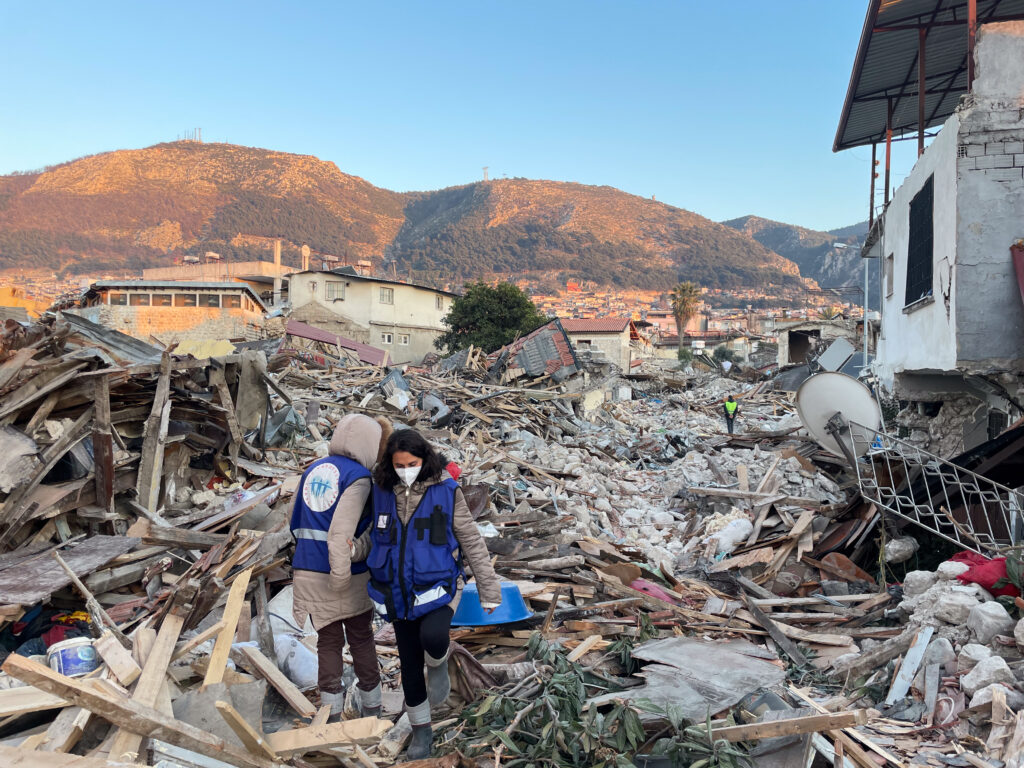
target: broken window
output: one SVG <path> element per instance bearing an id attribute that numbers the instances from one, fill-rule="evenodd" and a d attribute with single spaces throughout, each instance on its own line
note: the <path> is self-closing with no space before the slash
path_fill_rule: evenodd
<path id="1" fill-rule="evenodd" d="M 394 304 L 394 292 L 393 288 L 389 288 L 381 287 L 380 289 L 379 300 L 381 304 Z"/>
<path id="2" fill-rule="evenodd" d="M 152 306 L 168 307 L 172 305 L 172 299 L 171 294 L 166 294 L 156 293 L 152 295 Z"/>
<path id="3" fill-rule="evenodd" d="M 241 309 L 241 301 L 242 297 L 239 295 L 233 295 L 227 294 L 222 296 L 222 300 L 221 304 L 222 308 L 237 309 Z"/>
<path id="4" fill-rule="evenodd" d="M 909 216 L 909 236 L 905 304 L 909 305 L 931 295 L 933 279 L 933 177 L 929 177 L 921 189 L 911 201 Z"/>
<path id="5" fill-rule="evenodd" d="M 342 281 L 326 281 L 326 300 L 345 300 L 345 283 Z"/>
<path id="6" fill-rule="evenodd" d="M 150 294 L 133 293 L 129 295 L 129 302 L 130 306 L 150 306 Z"/>
<path id="7" fill-rule="evenodd" d="M 113 293 L 108 294 L 109 298 L 109 304 L 115 306 L 122 306 L 127 305 L 127 293 Z"/>
<path id="8" fill-rule="evenodd" d="M 196 294 L 176 294 L 174 297 L 174 306 L 179 307 L 193 307 L 197 306 L 197 298 Z"/>
<path id="9" fill-rule="evenodd" d="M 220 294 L 199 294 L 199 306 L 205 307 L 216 308 L 220 307 Z"/>
<path id="10" fill-rule="evenodd" d="M 892 296 L 894 292 L 894 255 L 891 254 L 886 257 L 885 268 L 885 273 L 886 297 L 888 298 Z"/>

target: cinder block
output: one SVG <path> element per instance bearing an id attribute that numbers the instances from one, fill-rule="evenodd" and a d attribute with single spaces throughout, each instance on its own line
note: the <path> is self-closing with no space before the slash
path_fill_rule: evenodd
<path id="1" fill-rule="evenodd" d="M 1024 168 L 1010 167 L 1012 168 L 1003 168 L 987 169 L 983 171 L 986 177 L 999 182 L 1018 182 L 1024 180 Z"/>
<path id="2" fill-rule="evenodd" d="M 1005 154 L 1005 146 L 1004 142 L 998 141 L 996 142 L 987 142 L 985 146 L 985 155 L 998 155 Z"/>
<path id="3" fill-rule="evenodd" d="M 1014 166 L 1020 167 L 1024 167 L 1024 153 L 1020 154 L 1014 154 Z"/>
<path id="4" fill-rule="evenodd" d="M 1013 167 L 1013 157 L 1008 155 L 985 155 L 987 156 L 977 158 L 977 169 L 983 169 L 1008 168 Z"/>
<path id="5" fill-rule="evenodd" d="M 959 157 L 957 163 L 959 171 L 971 171 L 977 168 L 977 157 Z"/>
<path id="6" fill-rule="evenodd" d="M 966 144 L 966 152 L 968 157 L 977 157 L 985 154 L 985 145 L 982 143 L 978 143 L 974 144 Z"/>
<path id="7" fill-rule="evenodd" d="M 1015 154 L 1024 153 L 1024 141 L 1009 141 L 1004 143 L 1004 154 Z"/>

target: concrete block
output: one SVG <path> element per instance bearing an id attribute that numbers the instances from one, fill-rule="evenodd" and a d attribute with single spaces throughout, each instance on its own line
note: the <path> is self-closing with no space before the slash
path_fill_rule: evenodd
<path id="1" fill-rule="evenodd" d="M 938 578 L 949 580 L 955 579 L 958 576 L 970 570 L 970 566 L 958 562 L 946 561 L 939 565 L 936 571 Z"/>
<path id="2" fill-rule="evenodd" d="M 977 143 L 973 144 L 966 144 L 966 152 L 968 157 L 977 157 L 985 154 L 985 145 L 982 143 Z"/>
<path id="3" fill-rule="evenodd" d="M 972 696 L 983 688 L 996 683 L 1005 683 L 1012 686 L 1016 680 L 1005 660 L 999 656 L 991 656 L 979 662 L 969 673 L 960 678 L 961 686 L 965 693 Z"/>
<path id="4" fill-rule="evenodd" d="M 974 694 L 970 700 L 969 706 L 972 707 L 980 706 L 991 702 L 994 698 L 993 693 L 996 688 L 1001 689 L 1005 695 L 1007 704 L 1009 708 L 1019 712 L 1024 703 L 1024 694 L 1022 694 L 1014 688 L 997 682 L 980 689 Z"/>
<path id="5" fill-rule="evenodd" d="M 951 664 L 956 661 L 957 655 L 951 642 L 945 638 L 933 638 L 929 644 L 925 652 L 922 664 L 914 680 L 913 687 L 920 691 L 924 691 L 925 679 L 925 671 L 929 665 L 938 664 L 945 666 Z"/>
<path id="6" fill-rule="evenodd" d="M 1013 631 L 1016 623 L 1006 610 L 1001 603 L 993 601 L 978 605 L 971 609 L 967 621 L 973 636 L 979 644 L 987 644 L 998 634 L 1007 634 Z"/>
<path id="7" fill-rule="evenodd" d="M 977 169 L 977 157 L 962 157 L 957 159 L 957 165 L 958 171 L 971 171 Z"/>
<path id="8" fill-rule="evenodd" d="M 1003 143 L 1004 154 L 1013 154 L 1024 153 L 1024 141 L 1009 141 Z"/>
<path id="9" fill-rule="evenodd" d="M 904 595 L 907 597 L 914 597 L 922 594 L 935 584 L 938 578 L 937 574 L 933 572 L 917 570 L 907 573 L 903 582 Z"/>
<path id="10" fill-rule="evenodd" d="M 940 597 L 934 612 L 935 617 L 950 624 L 958 625 L 963 624 L 967 621 L 972 609 L 979 605 L 979 601 L 972 595 L 957 591 L 953 591 Z"/>
<path id="11" fill-rule="evenodd" d="M 986 177 L 995 181 L 1002 182 L 1017 182 L 1024 178 L 1024 167 L 1013 167 L 1009 168 L 1004 168 L 986 169 L 983 171 Z"/>
<path id="12" fill-rule="evenodd" d="M 1000 155 L 1006 153 L 1005 146 L 1005 142 L 999 141 L 987 142 L 985 145 L 985 155 Z"/>
<path id="13" fill-rule="evenodd" d="M 1014 154 L 1014 167 L 1024 167 L 1024 153 L 1020 154 Z"/>
<path id="14" fill-rule="evenodd" d="M 971 670 L 981 661 L 992 656 L 992 651 L 988 647 L 973 643 L 968 643 L 962 647 L 960 652 L 957 657 L 958 671 L 962 674 Z"/>
<path id="15" fill-rule="evenodd" d="M 1013 156 L 1007 155 L 988 155 L 977 158 L 977 169 L 1003 168 L 1013 167 Z"/>

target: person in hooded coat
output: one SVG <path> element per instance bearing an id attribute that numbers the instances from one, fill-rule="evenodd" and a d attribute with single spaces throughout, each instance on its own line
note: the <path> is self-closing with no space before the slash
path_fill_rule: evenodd
<path id="1" fill-rule="evenodd" d="M 462 491 L 444 467 L 444 460 L 422 435 L 411 429 L 399 429 L 392 434 L 374 472 L 373 523 L 370 529 L 371 552 L 366 561 L 371 570 L 370 595 L 378 610 L 393 622 L 401 666 L 402 688 L 413 734 L 407 754 L 409 760 L 428 758 L 432 748 L 431 706 L 443 704 L 451 690 L 448 668 L 451 623 L 464 583 L 463 563 L 468 564 L 476 581 L 482 608 L 490 614 L 501 602 L 501 584 L 492 567 L 487 547 L 474 521 Z"/>
<path id="2" fill-rule="evenodd" d="M 290 527 L 297 543 L 293 562 L 293 616 L 298 626 L 304 626 L 308 617 L 317 632 L 318 682 L 322 705 L 330 705 L 332 715 L 341 714 L 344 704 L 342 680 L 344 647 L 347 639 L 356 676 L 360 711 L 363 716 L 378 715 L 381 707 L 380 677 L 372 626 L 373 607 L 367 592 L 369 573 L 364 561 L 369 538 L 360 535 L 369 525 L 371 472 L 391 432 L 390 424 L 352 413 L 341 418 L 328 445 L 329 455 L 308 466 L 297 489 Z"/>

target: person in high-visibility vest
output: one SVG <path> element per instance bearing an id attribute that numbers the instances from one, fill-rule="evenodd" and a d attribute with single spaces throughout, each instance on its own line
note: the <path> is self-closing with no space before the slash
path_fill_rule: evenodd
<path id="1" fill-rule="evenodd" d="M 724 412 L 728 433 L 732 434 L 734 431 L 734 422 L 738 412 L 738 404 L 734 399 L 732 395 L 729 395 L 724 404 Z"/>

